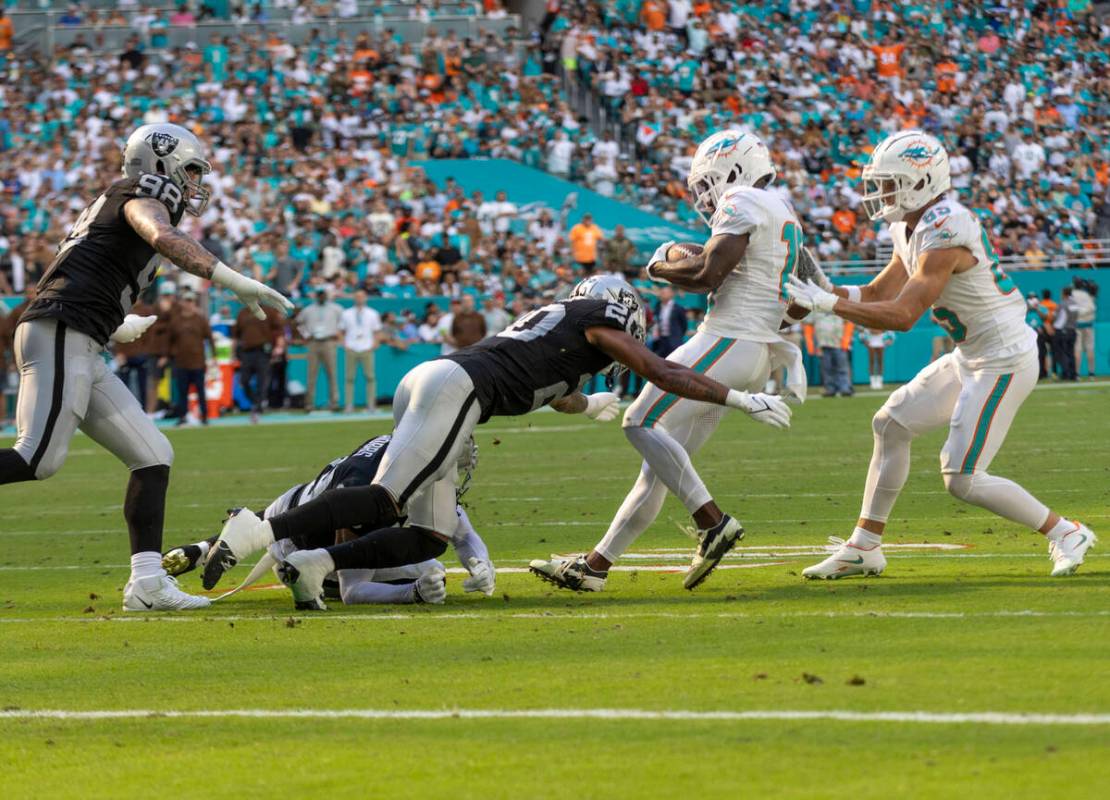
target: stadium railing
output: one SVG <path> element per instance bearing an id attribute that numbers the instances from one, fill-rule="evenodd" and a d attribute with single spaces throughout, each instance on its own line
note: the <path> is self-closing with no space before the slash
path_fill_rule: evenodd
<path id="1" fill-rule="evenodd" d="M 1110 239 L 1086 239 L 1066 242 L 1062 253 L 1046 254 L 1041 258 L 1031 259 L 1024 255 L 1017 254 L 1001 256 L 998 261 L 1006 271 L 1110 267 Z M 822 269 L 831 274 L 843 275 L 876 274 L 889 262 L 890 253 L 889 246 L 885 251 L 885 257 L 866 260 L 821 260 Z"/>
<path id="2" fill-rule="evenodd" d="M 520 17 L 515 15 L 498 18 L 474 16 L 444 16 L 425 22 L 404 17 L 369 17 L 316 19 L 296 24 L 287 20 L 264 23 L 200 22 L 192 26 L 174 26 L 152 30 L 147 34 L 166 38 L 167 47 L 176 48 L 191 42 L 201 45 L 208 42 L 211 37 L 239 36 L 246 32 L 279 34 L 292 44 L 300 44 L 306 41 L 315 29 L 326 37 L 335 36 L 341 29 L 348 37 L 365 30 L 376 33 L 389 31 L 407 41 L 420 41 L 429 30 L 441 35 L 452 31 L 461 38 L 475 38 L 488 32 L 507 39 L 509 31 L 520 31 Z M 27 29 L 17 36 L 18 50 L 36 49 L 51 54 L 55 48 L 67 48 L 81 37 L 88 46 L 100 49 L 121 47 L 127 40 L 141 32 L 129 26 L 40 26 Z"/>

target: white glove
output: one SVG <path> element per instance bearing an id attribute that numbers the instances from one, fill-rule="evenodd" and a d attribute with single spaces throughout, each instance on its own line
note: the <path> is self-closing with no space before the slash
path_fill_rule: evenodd
<path id="1" fill-rule="evenodd" d="M 601 392 L 586 396 L 587 406 L 583 413 L 592 419 L 602 422 L 611 421 L 619 414 L 619 397 L 613 392 Z"/>
<path id="2" fill-rule="evenodd" d="M 660 245 L 655 251 L 649 260 L 647 268 L 648 277 L 660 280 L 653 275 L 653 268 L 657 263 L 666 262 L 669 248 L 675 244 L 675 240 L 670 240 Z"/>
<path id="3" fill-rule="evenodd" d="M 752 394 L 736 390 L 729 390 L 726 400 L 726 406 L 740 409 L 756 420 L 780 429 L 789 428 L 792 412 L 789 406 L 779 397 L 762 393 Z"/>
<path id="4" fill-rule="evenodd" d="M 295 306 L 279 292 L 259 282 L 238 273 L 219 261 L 213 270 L 211 281 L 234 292 L 242 303 L 248 308 L 257 319 L 264 320 L 266 316 L 260 305 L 269 305 L 288 314 Z"/>
<path id="5" fill-rule="evenodd" d="M 118 328 L 111 334 L 110 339 L 118 343 L 130 343 L 140 338 L 157 320 L 157 316 L 143 316 L 128 314 Z"/>
<path id="6" fill-rule="evenodd" d="M 420 575 L 414 584 L 414 602 L 433 604 L 443 604 L 447 596 L 445 571 L 437 567 L 433 567 Z"/>
<path id="7" fill-rule="evenodd" d="M 801 280 L 812 280 L 818 287 L 827 292 L 832 293 L 834 286 L 822 270 L 818 262 L 808 247 L 803 246 L 794 274 Z"/>
<path id="8" fill-rule="evenodd" d="M 831 312 L 836 303 L 840 298 L 836 295 L 821 288 L 810 280 L 803 282 L 795 276 L 791 275 L 786 286 L 786 291 L 791 300 L 801 306 L 813 310 Z"/>
<path id="9" fill-rule="evenodd" d="M 494 595 L 496 575 L 494 565 L 488 560 L 481 560 L 472 556 L 468 561 L 466 567 L 471 575 L 463 581 L 463 590 L 468 593 L 479 591 L 488 597 Z"/>

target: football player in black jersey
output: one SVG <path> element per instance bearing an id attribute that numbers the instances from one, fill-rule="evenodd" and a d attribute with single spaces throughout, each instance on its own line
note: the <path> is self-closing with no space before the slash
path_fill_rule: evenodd
<path id="1" fill-rule="evenodd" d="M 384 434 L 363 443 L 351 453 L 333 460 L 322 469 L 312 481 L 291 487 L 257 515 L 246 509 L 232 509 L 221 535 L 173 549 L 163 556 L 163 568 L 176 577 L 199 567 L 203 569 L 203 582 L 206 589 L 212 589 L 226 571 L 259 550 L 268 550 L 239 587 L 225 597 L 251 584 L 273 565 L 295 550 L 331 545 L 368 532 L 360 525 L 330 533 L 317 542 L 307 538 L 285 539 L 277 541 L 250 540 L 241 535 L 248 529 L 239 518 L 267 519 L 308 502 L 326 491 L 337 488 L 369 485 L 374 478 L 391 437 Z M 345 605 L 375 603 L 443 603 L 447 597 L 444 567 L 438 560 L 430 559 L 423 562 L 386 570 L 342 570 L 336 580 L 325 583 L 329 598 L 341 599 Z M 458 523 L 451 540 L 459 560 L 470 574 L 462 583 L 464 591 L 492 595 L 495 588 L 495 569 L 485 544 L 473 527 L 464 509 L 457 504 Z M 463 450 L 456 465 L 461 479 L 455 491 L 456 504 L 466 491 L 478 460 L 478 449 L 472 439 Z M 311 602 L 306 608 L 318 609 L 319 605 Z"/>
<path id="2" fill-rule="evenodd" d="M 381 528 L 352 542 L 290 554 L 280 568 L 298 603 L 308 603 L 320 597 L 323 577 L 337 569 L 389 567 L 422 561 L 442 553 L 453 528 L 455 465 L 458 452 L 477 426 L 493 416 L 524 414 L 547 404 L 562 413 L 584 413 L 599 420 L 616 417 L 616 397 L 609 392 L 587 396 L 580 391 L 594 374 L 611 372 L 620 363 L 666 391 L 682 397 L 739 408 L 750 414 L 761 414 L 778 427 L 789 427 L 790 409 L 777 397 L 753 403 L 750 394 L 731 389 L 686 367 L 660 358 L 644 345 L 645 312 L 639 294 L 624 280 L 609 275 L 590 277 L 576 286 L 570 298 L 526 314 L 501 333 L 449 355 L 418 365 L 403 378 L 394 398 L 395 431 L 372 486 L 334 490 L 262 523 L 251 536 L 283 538 L 332 531 L 359 520 L 369 528 Z M 407 513 L 412 528 L 383 528 Z M 719 560 L 720 555 L 706 551 L 697 557 Z"/>
<path id="3" fill-rule="evenodd" d="M 23 315 L 15 333 L 14 351 L 21 375 L 17 407 L 18 438 L 14 448 L 0 450 L 0 484 L 48 478 L 62 466 L 77 428 L 118 457 L 132 471 L 122 507 L 131 541 L 131 575 L 124 592 L 125 611 L 193 609 L 208 606 L 208 599 L 183 593 L 161 567 L 162 527 L 172 448 L 119 378 L 110 372 L 100 354 L 109 340 L 127 342 L 138 338 L 156 319 L 128 314 L 141 292 L 152 282 L 162 257 L 193 274 L 230 289 L 259 316 L 259 302 L 291 311 L 293 305 L 275 291 L 230 269 L 176 226 L 185 213 L 199 215 L 209 202 L 202 179 L 211 169 L 198 138 L 184 128 L 169 124 L 143 125 L 129 136 L 123 152 L 123 175 L 85 209 L 69 231 L 37 287 L 37 297 Z"/>

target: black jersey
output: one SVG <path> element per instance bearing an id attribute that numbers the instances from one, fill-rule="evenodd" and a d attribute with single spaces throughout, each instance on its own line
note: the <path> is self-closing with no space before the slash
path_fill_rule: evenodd
<path id="1" fill-rule="evenodd" d="M 313 481 L 301 485 L 290 501 L 290 507 L 295 507 L 329 490 L 346 487 L 369 485 L 373 481 L 391 439 L 391 435 L 382 435 L 365 442 L 350 454 L 336 459 L 325 466 Z"/>
<path id="2" fill-rule="evenodd" d="M 129 199 L 147 197 L 157 199 L 167 207 L 174 225 L 178 224 L 185 210 L 185 201 L 179 188 L 166 177 L 154 174 L 145 174 L 117 181 L 85 209 L 59 247 L 54 259 L 38 284 L 38 296 L 21 320 L 53 317 L 105 344 L 143 291 L 153 280 L 159 264 L 155 250 L 134 231 L 123 215 L 123 207 Z"/>
<path id="3" fill-rule="evenodd" d="M 591 297 L 582 297 L 557 302 L 526 314 L 500 333 L 444 357 L 460 364 L 472 379 L 482 411 L 481 423 L 493 416 L 507 416 L 524 414 L 578 391 L 591 377 L 609 366 L 612 358 L 588 342 L 585 335 L 587 328 L 603 326 L 630 332 L 631 321 L 628 307 L 615 302 Z"/>

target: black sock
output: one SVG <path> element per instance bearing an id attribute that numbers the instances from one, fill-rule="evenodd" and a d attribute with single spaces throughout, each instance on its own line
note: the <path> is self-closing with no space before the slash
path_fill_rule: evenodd
<path id="1" fill-rule="evenodd" d="M 0 484 L 4 484 L 34 480 L 34 471 L 16 450 L 9 448 L 0 450 Z"/>
<path id="2" fill-rule="evenodd" d="M 166 493 L 168 486 L 170 466 L 158 465 L 132 471 L 126 493 L 123 512 L 129 530 L 132 554 L 143 552 L 161 552 Z"/>
<path id="3" fill-rule="evenodd" d="M 341 488 L 328 491 L 306 503 L 269 519 L 275 540 L 298 537 L 308 541 L 322 541 L 324 537 L 331 537 L 330 541 L 334 541 L 335 531 L 344 528 L 364 527 L 370 531 L 394 524 L 400 516 L 394 499 L 385 488 L 377 485 L 366 486 Z"/>
<path id="4" fill-rule="evenodd" d="M 448 545 L 429 531 L 414 527 L 381 529 L 365 535 L 355 540 L 326 548 L 333 559 L 336 569 L 374 569 L 396 567 L 419 563 L 443 554 Z"/>
<path id="5" fill-rule="evenodd" d="M 301 533 L 295 534 L 289 538 L 299 550 L 303 550 L 325 548 L 335 544 L 336 540 L 335 531 L 322 531 L 309 534 Z"/>

